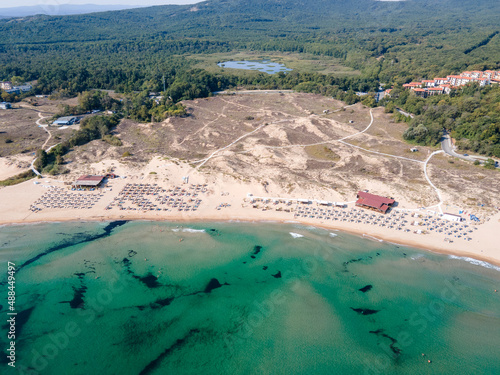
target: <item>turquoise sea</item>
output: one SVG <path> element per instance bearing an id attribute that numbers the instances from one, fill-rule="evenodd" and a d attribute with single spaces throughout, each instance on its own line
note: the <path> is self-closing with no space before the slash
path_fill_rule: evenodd
<path id="1" fill-rule="evenodd" d="M 16 368 L 10 368 L 5 353 L 0 360 L 1 374 L 275 374 L 500 374 L 500 292 L 500 268 L 484 263 L 465 260 L 296 224 L 256 223 L 213 223 L 91 222 L 87 223 L 60 223 L 0 227 L 0 238 L 2 331 L 0 345 L 7 353 L 7 261 L 16 263 Z"/>

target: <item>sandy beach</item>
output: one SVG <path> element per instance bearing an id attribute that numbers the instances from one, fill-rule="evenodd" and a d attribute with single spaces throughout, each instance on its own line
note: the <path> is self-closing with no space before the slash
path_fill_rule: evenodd
<path id="1" fill-rule="evenodd" d="M 404 200 L 388 214 L 384 215 L 354 206 L 356 191 L 346 198 L 332 190 L 307 187 L 288 194 L 283 188 L 272 183 L 264 184 L 253 181 L 241 181 L 225 175 L 200 172 L 186 163 L 172 162 L 156 156 L 146 167 L 134 169 L 115 160 L 106 160 L 91 165 L 78 173 L 102 173 L 111 168 L 120 177 L 108 180 L 102 188 L 95 191 L 85 191 L 71 190 L 71 183 L 78 175 L 74 173 L 61 179 L 45 178 L 31 180 L 18 185 L 0 189 L 0 225 L 66 221 L 149 220 L 186 222 L 205 221 L 258 221 L 293 222 L 334 230 L 339 230 L 373 239 L 386 241 L 437 252 L 472 258 L 500 265 L 500 250 L 497 243 L 497 233 L 500 226 L 500 213 L 482 217 L 481 223 L 467 221 L 457 224 L 440 219 L 436 212 L 421 209 L 405 204 Z M 318 204 L 322 201 L 347 203 L 344 208 Z M 311 200 L 309 204 L 297 203 L 297 199 Z M 183 177 L 189 177 L 188 183 L 183 183 Z M 374 192 L 378 186 L 372 186 Z"/>

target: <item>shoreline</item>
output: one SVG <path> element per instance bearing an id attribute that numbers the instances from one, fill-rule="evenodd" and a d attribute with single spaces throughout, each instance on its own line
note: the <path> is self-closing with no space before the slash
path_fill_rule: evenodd
<path id="1" fill-rule="evenodd" d="M 122 165 L 111 159 L 100 163 L 95 168 L 107 169 L 112 167 L 121 178 L 111 179 L 99 190 L 86 192 L 70 190 L 69 184 L 76 176 L 66 176 L 62 181 L 47 177 L 35 184 L 30 181 L 0 189 L 0 225 L 24 225 L 42 223 L 71 222 L 105 222 L 117 220 L 185 223 L 214 222 L 294 223 L 329 230 L 338 230 L 357 236 L 436 253 L 470 258 L 500 266 L 500 250 L 497 243 L 497 234 L 500 228 L 500 211 L 491 211 L 487 217 L 483 215 L 479 225 L 467 219 L 460 224 L 441 219 L 433 211 L 417 209 L 410 201 L 402 199 L 399 209 L 385 215 L 355 207 L 355 195 L 343 195 L 331 189 L 310 187 L 298 188 L 291 193 L 274 183 L 265 186 L 254 181 L 239 181 L 230 176 L 215 174 L 204 174 L 183 164 L 166 163 L 162 158 L 153 158 L 148 165 L 135 169 Z M 345 202 L 340 208 L 335 205 L 327 207 L 317 202 Z M 181 182 L 180 176 L 189 175 L 190 183 Z M 311 204 L 300 204 L 297 198 L 307 198 Z M 383 187 L 369 185 L 371 189 Z M 157 174 L 149 175 L 150 171 Z"/>
<path id="2" fill-rule="evenodd" d="M 327 230 L 331 230 L 343 232 L 352 235 L 375 241 L 388 243 L 399 246 L 403 246 L 425 251 L 436 254 L 457 256 L 463 258 L 471 258 L 475 260 L 488 263 L 496 267 L 500 267 L 500 260 L 475 253 L 461 250 L 452 250 L 437 246 L 425 246 L 417 242 L 374 233 L 366 233 L 366 231 L 346 228 L 337 226 L 313 223 L 299 220 L 285 220 L 279 219 L 273 220 L 241 218 L 236 217 L 225 219 L 214 217 L 192 218 L 171 217 L 167 218 L 152 218 L 145 215 L 141 216 L 130 216 L 122 215 L 116 216 L 110 215 L 106 217 L 96 217 L 78 218 L 74 219 L 65 217 L 53 218 L 46 220 L 32 220 L 28 219 L 24 221 L 0 221 L 0 227 L 46 224 L 77 222 L 109 222 L 122 220 L 127 221 L 159 222 L 182 223 L 204 223 L 208 222 L 225 223 L 237 222 L 244 223 L 267 223 L 265 222 L 280 224 L 299 224 L 305 226 L 310 226 Z"/>

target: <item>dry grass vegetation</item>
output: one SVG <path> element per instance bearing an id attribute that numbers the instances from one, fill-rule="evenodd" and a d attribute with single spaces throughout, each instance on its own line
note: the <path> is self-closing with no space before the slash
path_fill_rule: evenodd
<path id="1" fill-rule="evenodd" d="M 436 194 L 424 178 L 423 164 L 367 152 L 336 141 L 341 138 L 364 130 L 370 122 L 370 110 L 359 104 L 343 109 L 343 103 L 322 96 L 300 93 L 291 94 L 262 93 L 243 95 L 221 96 L 184 102 L 190 115 L 185 118 L 171 118 L 161 123 L 138 124 L 129 120 L 123 120 L 114 133 L 123 141 L 123 146 L 113 147 L 101 141 L 94 141 L 68 154 L 66 159 L 78 164 L 112 157 L 136 165 L 149 161 L 153 155 L 161 155 L 195 166 L 221 148 L 200 170 L 206 173 L 231 176 L 240 181 L 259 183 L 265 181 L 276 184 L 290 193 L 299 187 L 328 189 L 338 196 L 349 197 L 355 190 L 369 187 L 372 192 L 395 197 L 404 206 L 429 206 L 437 203 Z M 499 173 L 464 163 L 449 164 L 446 156 L 438 156 L 431 163 L 429 172 L 434 183 L 458 204 L 471 204 L 471 197 L 488 196 L 488 204 L 498 205 L 498 187 L 494 183 Z M 432 149 L 419 146 L 419 152 L 411 154 L 409 145 L 402 140 L 403 125 L 397 124 L 381 108 L 373 110 L 375 121 L 369 131 L 346 140 L 371 150 L 425 161 Z M 474 172 L 473 188 L 464 188 L 465 179 Z M 241 136 L 241 141 L 227 147 Z M 122 157 L 128 151 L 132 156 Z"/>
<path id="2" fill-rule="evenodd" d="M 485 207 L 500 206 L 500 193 L 499 195 L 500 179 L 500 172 L 497 170 L 489 170 L 481 166 L 476 166 L 465 161 L 440 154 L 434 157 L 431 162 L 432 172 L 431 177 L 438 188 L 445 190 L 448 195 L 456 202 L 464 202 L 473 206 L 484 204 Z"/>
<path id="3" fill-rule="evenodd" d="M 39 119 L 37 112 L 23 108 L 17 108 L 9 110 L 4 110 L 0 111 L 0 157 L 32 152 L 39 148 L 47 138 L 47 133 L 42 129 L 35 125 L 35 121 Z"/>
<path id="4" fill-rule="evenodd" d="M 308 146 L 304 147 L 304 149 L 309 157 L 321 160 L 338 161 L 340 160 L 340 156 L 333 151 L 330 147 L 322 145 L 316 145 L 312 146 Z"/>
<path id="5" fill-rule="evenodd" d="M 197 62 L 195 68 L 203 69 L 213 73 L 219 73 L 227 71 L 234 75 L 255 75 L 259 73 L 255 71 L 246 70 L 223 68 L 217 66 L 217 62 L 230 61 L 261 61 L 266 60 L 283 64 L 288 68 L 302 72 L 311 72 L 341 76 L 357 76 L 361 74 L 360 71 L 341 65 L 342 61 L 328 56 L 323 57 L 304 53 L 299 54 L 282 52 L 284 53 L 270 52 L 264 54 L 257 52 L 242 51 L 237 53 L 233 51 L 226 53 L 202 54 L 195 54 L 187 57 Z"/>
<path id="6" fill-rule="evenodd" d="M 10 156 L 25 153 L 33 152 L 40 148 L 48 138 L 48 133 L 36 125 L 36 121 L 40 119 L 39 113 L 44 117 L 49 118 L 40 122 L 43 124 L 59 111 L 59 105 L 64 104 L 75 105 L 77 99 L 61 100 L 50 100 L 46 98 L 29 98 L 22 102 L 13 105 L 13 109 L 7 110 L 0 110 L 0 157 Z M 48 127 L 53 135 L 46 147 L 64 141 L 70 137 L 72 130 L 71 128 L 60 130 L 56 127 Z"/>

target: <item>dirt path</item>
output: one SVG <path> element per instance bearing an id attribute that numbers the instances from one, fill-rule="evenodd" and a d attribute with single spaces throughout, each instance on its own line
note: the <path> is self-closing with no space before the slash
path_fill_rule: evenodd
<path id="1" fill-rule="evenodd" d="M 354 134 L 349 135 L 339 139 L 330 139 L 320 142 L 308 144 L 304 144 L 281 146 L 263 146 L 268 149 L 282 149 L 296 147 L 304 147 L 313 146 L 336 142 L 339 142 L 348 146 L 356 148 L 366 152 L 379 155 L 398 159 L 400 160 L 401 174 L 403 173 L 403 166 L 401 163 L 402 160 L 421 164 L 422 165 L 425 178 L 431 187 L 436 192 L 439 202 L 435 205 L 424 208 L 428 209 L 437 207 L 442 214 L 441 206 L 443 202 L 440 191 L 432 182 L 428 176 L 427 169 L 428 164 L 432 157 L 437 154 L 443 152 L 442 150 L 434 152 L 424 161 L 409 158 L 401 156 L 374 151 L 351 144 L 345 141 L 348 139 L 364 133 L 368 131 L 374 122 L 373 110 L 370 108 L 370 122 L 365 129 Z M 229 148 L 244 138 L 253 134 L 263 128 L 266 124 L 262 124 L 256 129 L 240 137 L 226 146 L 215 151 L 208 157 L 204 159 L 191 162 L 194 163 L 201 163 L 194 169 L 196 170 L 215 157 L 221 156 L 223 155 L 216 155 Z M 255 147 L 251 149 L 238 152 L 238 154 L 247 153 L 256 149 Z M 269 124 L 269 125 L 287 121 L 290 120 L 280 120 Z"/>
<path id="2" fill-rule="evenodd" d="M 269 124 L 265 123 L 259 126 L 259 127 L 252 131 L 241 136 L 237 139 L 231 143 L 213 152 L 208 158 L 196 161 L 190 162 L 193 163 L 202 163 L 196 167 L 195 170 L 199 169 L 201 167 L 214 157 L 216 154 L 224 150 L 229 148 L 238 142 L 242 139 L 247 137 L 253 134 L 258 131 L 264 127 L 269 125 L 287 121 L 289 120 L 280 120 Z"/>
<path id="3" fill-rule="evenodd" d="M 441 211 L 439 212 L 443 213 L 442 208 L 443 200 L 441 196 L 440 190 L 432 183 L 428 175 L 427 171 L 427 167 L 429 162 L 434 155 L 445 152 L 443 150 L 439 150 L 432 153 L 427 159 L 424 164 L 424 169 L 423 167 L 425 177 L 430 186 L 434 189 L 438 197 L 439 201 L 440 202 L 436 205 L 431 207 L 436 207 Z"/>
<path id="4" fill-rule="evenodd" d="M 42 116 L 41 112 L 38 112 L 38 116 L 41 117 L 36 121 L 36 125 L 42 128 L 47 132 L 49 136 L 48 137 L 42 146 L 41 149 L 45 150 L 45 148 L 49 141 L 52 137 L 52 133 L 48 130 L 48 125 L 43 125 L 39 122 L 51 116 Z M 37 158 L 35 158 L 31 163 L 30 169 L 36 174 L 41 177 L 41 174 L 34 166 L 35 161 L 36 163 Z M 47 151 L 51 150 L 50 149 L 50 148 L 46 150 Z M 54 147 L 53 145 L 51 148 Z"/>
<path id="5" fill-rule="evenodd" d="M 220 112 L 216 118 L 214 120 L 210 121 L 201 128 L 197 130 L 193 133 L 186 136 L 178 145 L 179 146 L 183 144 L 186 141 L 190 139 L 197 134 L 201 132 L 208 127 L 219 120 L 222 117 L 226 117 L 226 115 L 224 113 L 227 106 L 223 106 L 222 110 Z"/>

